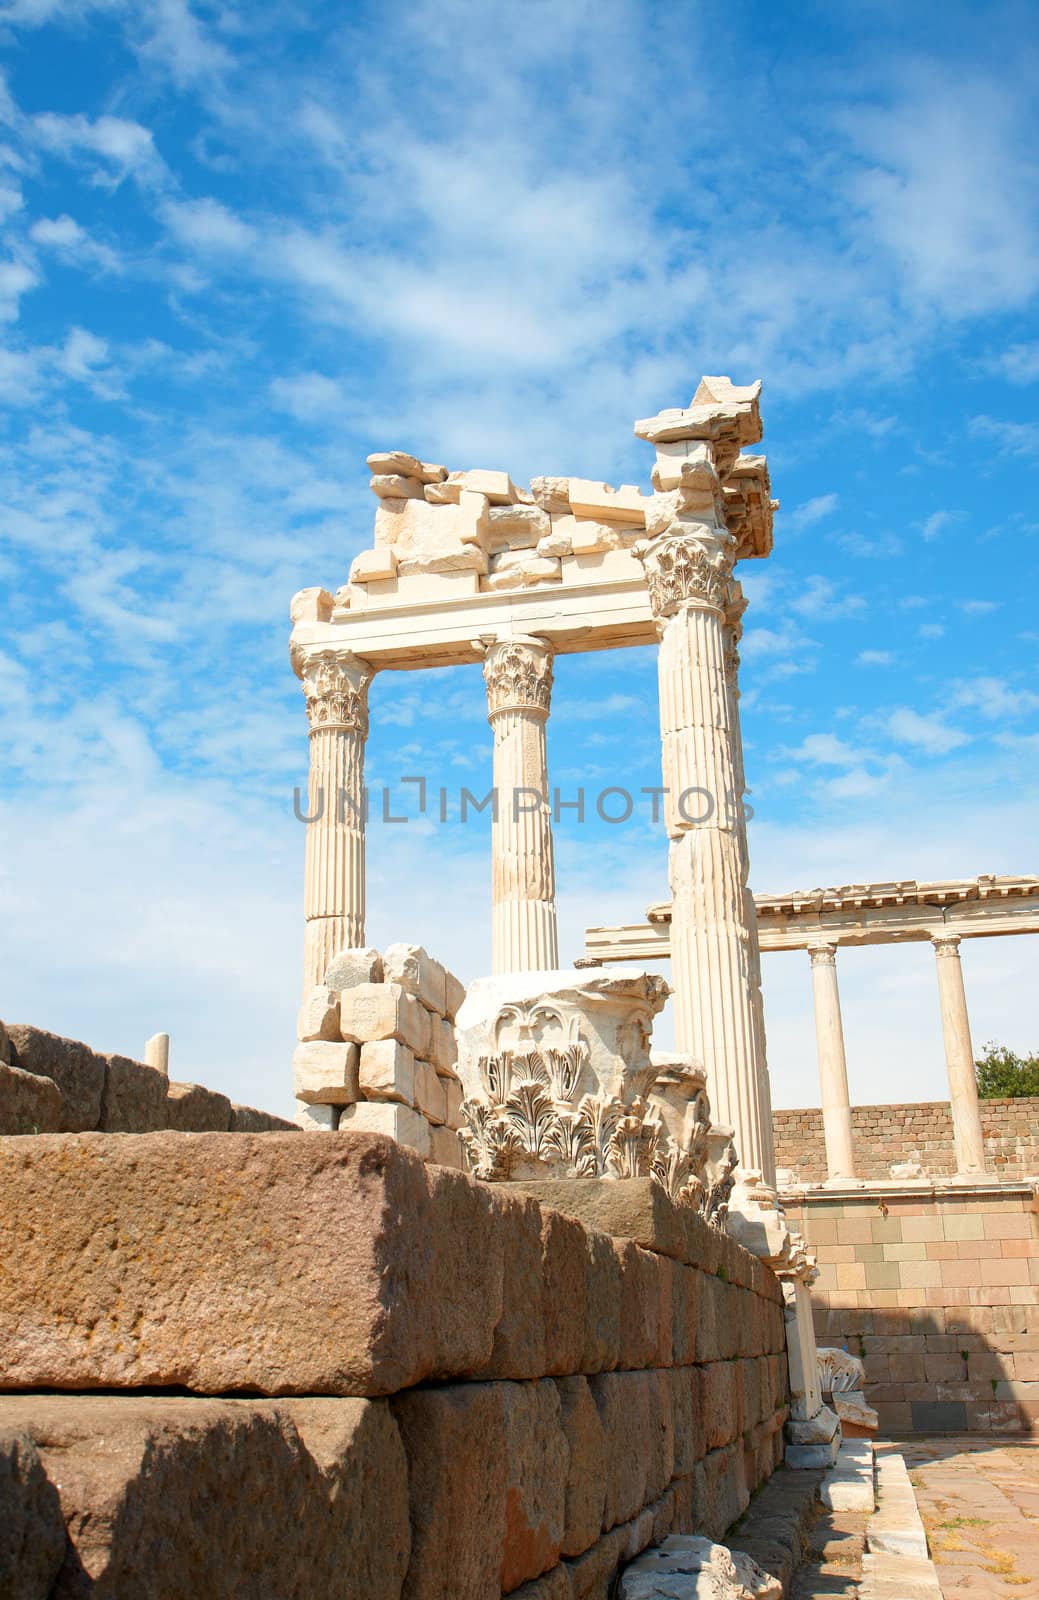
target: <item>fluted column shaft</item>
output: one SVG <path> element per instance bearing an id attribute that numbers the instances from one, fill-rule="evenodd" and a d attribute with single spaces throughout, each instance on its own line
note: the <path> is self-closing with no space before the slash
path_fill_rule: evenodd
<path id="1" fill-rule="evenodd" d="M 310 727 L 310 756 L 304 886 L 305 943 L 304 948 L 304 991 L 322 982 L 329 963 L 340 950 L 365 944 L 365 819 L 364 755 L 368 728 L 367 693 L 375 669 L 349 652 L 321 651 L 305 657 L 301 671 Z"/>
<path id="2" fill-rule="evenodd" d="M 767 1183 L 775 1183 L 769 1105 L 754 994 L 757 971 L 756 929 L 746 885 L 746 853 L 733 722 L 734 702 L 726 678 L 725 606 L 729 597 L 734 541 L 720 529 L 701 528 L 662 535 L 641 551 L 661 635 L 658 667 L 666 825 L 670 836 L 669 869 L 672 894 L 671 946 L 676 1047 L 703 1062 L 715 1119 L 734 1128 L 741 1167 L 761 1172 Z"/>
<path id="3" fill-rule="evenodd" d="M 559 966 L 553 846 L 547 770 L 546 723 L 550 708 L 553 650 L 545 641 L 524 637 L 500 641 L 487 647 L 484 670 L 493 740 L 493 782 L 496 796 L 492 824 L 492 967 L 494 972 L 553 970 Z"/>
<path id="4" fill-rule="evenodd" d="M 749 846 L 745 806 L 746 782 L 741 723 L 739 712 L 739 640 L 742 633 L 742 618 L 747 604 L 739 584 L 733 582 L 726 611 L 723 636 L 730 733 L 733 757 L 735 818 L 740 850 L 745 922 L 749 932 L 749 951 L 751 998 L 755 1031 L 755 1059 L 764 1111 L 762 1132 L 764 1148 L 763 1171 L 775 1172 L 774 1128 L 766 1046 L 760 948 L 755 902 L 750 886 Z"/>
<path id="5" fill-rule="evenodd" d="M 956 1165 L 958 1173 L 983 1173 L 986 1168 L 983 1134 L 972 1045 L 959 948 L 960 936 L 935 936 L 932 941 L 936 954 L 940 1007 L 954 1131 Z"/>
<path id="6" fill-rule="evenodd" d="M 852 1125 L 844 1040 L 836 964 L 836 946 L 824 943 L 809 949 L 812 971 L 814 1011 L 827 1169 L 828 1178 L 849 1178 L 855 1175 L 852 1141 Z"/>

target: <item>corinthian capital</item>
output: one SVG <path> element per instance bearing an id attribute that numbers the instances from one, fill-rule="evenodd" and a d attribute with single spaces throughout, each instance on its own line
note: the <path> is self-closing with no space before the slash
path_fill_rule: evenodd
<path id="1" fill-rule="evenodd" d="M 484 672 L 490 718 L 505 710 L 527 710 L 548 716 L 553 678 L 553 647 L 545 641 L 529 637 L 522 637 L 492 643 L 486 649 Z"/>
<path id="2" fill-rule="evenodd" d="M 366 738 L 368 730 L 368 689 L 375 670 L 370 664 L 347 651 L 329 649 L 306 652 L 299 665 L 310 731 L 337 729 L 358 732 Z"/>
<path id="3" fill-rule="evenodd" d="M 635 546 L 635 552 L 645 569 L 653 613 L 658 620 L 664 620 L 689 607 L 712 608 L 724 613 L 730 595 L 732 571 L 735 557 L 735 542 L 726 531 L 695 523 L 690 527 L 676 526 L 654 540 Z"/>

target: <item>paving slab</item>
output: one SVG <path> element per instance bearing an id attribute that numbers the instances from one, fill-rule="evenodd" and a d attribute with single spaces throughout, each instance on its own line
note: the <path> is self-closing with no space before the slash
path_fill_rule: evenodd
<path id="1" fill-rule="evenodd" d="M 945 1600 L 989 1600 L 996 1596 L 1018 1597 L 1022 1600 L 1039 1600 L 1039 1441 L 999 1440 L 971 1435 L 906 1441 L 896 1446 L 905 1459 Z"/>

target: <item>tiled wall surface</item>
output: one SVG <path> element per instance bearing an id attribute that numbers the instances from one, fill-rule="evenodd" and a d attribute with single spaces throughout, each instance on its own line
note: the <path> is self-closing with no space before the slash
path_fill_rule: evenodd
<path id="1" fill-rule="evenodd" d="M 904 1197 L 869 1195 L 849 1200 L 828 1195 L 784 1202 L 790 1224 L 803 1232 L 818 1256 L 820 1274 L 812 1289 L 819 1344 L 841 1346 L 865 1359 L 868 1401 L 877 1408 L 883 1433 L 946 1431 L 1013 1433 L 1039 1431 L 1039 1231 L 1034 1196 L 1023 1185 L 998 1192 L 978 1190 Z"/>
<path id="2" fill-rule="evenodd" d="M 853 1139 L 857 1175 L 866 1178 L 887 1179 L 892 1165 L 918 1160 L 929 1176 L 948 1176 L 955 1171 L 951 1112 L 947 1101 L 914 1104 L 861 1106 L 852 1108 Z M 1039 1174 L 1039 1098 L 985 1100 L 980 1102 L 988 1168 L 1001 1178 Z M 774 1111 L 777 1167 L 791 1171 L 797 1182 L 819 1182 L 827 1177 L 821 1111 L 816 1108 Z"/>

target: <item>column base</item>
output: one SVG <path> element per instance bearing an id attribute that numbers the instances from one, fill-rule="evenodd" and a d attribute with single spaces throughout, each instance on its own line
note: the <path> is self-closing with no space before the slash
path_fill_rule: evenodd
<path id="1" fill-rule="evenodd" d="M 800 1469 L 828 1468 L 835 1463 L 842 1440 L 840 1419 L 829 1406 L 824 1405 L 809 1419 L 790 1418 L 785 1425 L 786 1444 L 784 1459 L 788 1467 Z"/>

